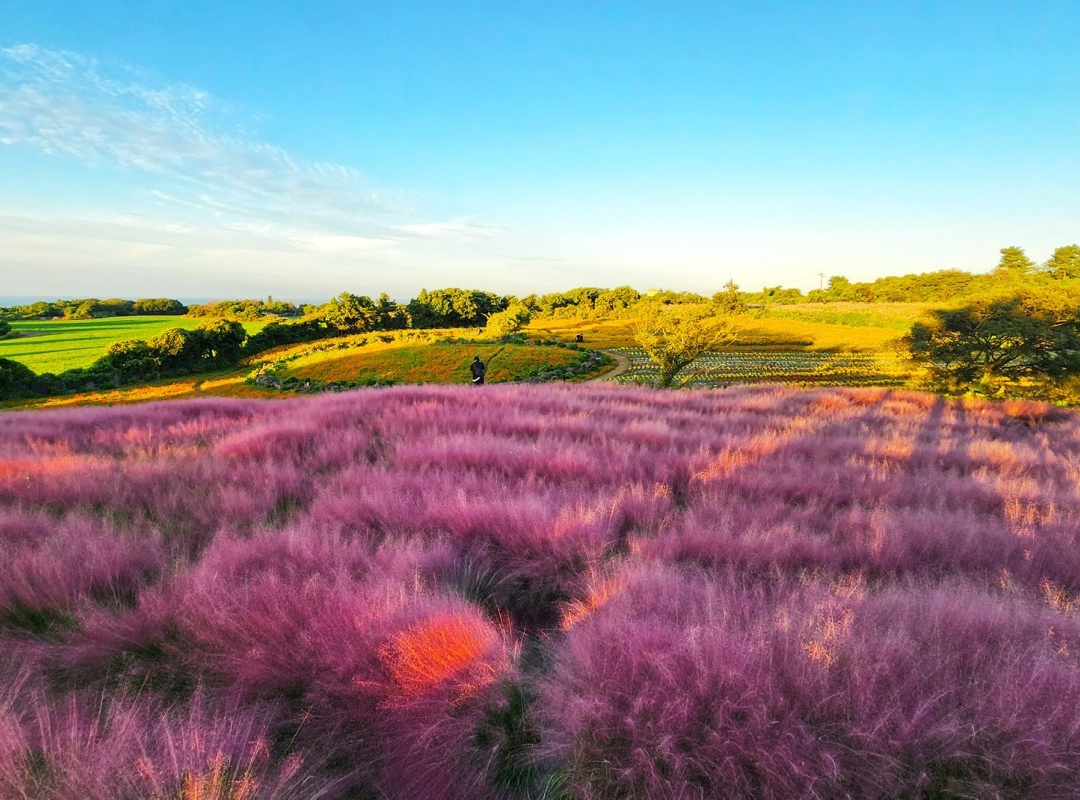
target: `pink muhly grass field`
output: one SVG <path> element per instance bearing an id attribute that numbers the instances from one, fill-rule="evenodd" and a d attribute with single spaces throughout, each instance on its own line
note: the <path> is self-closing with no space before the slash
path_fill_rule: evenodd
<path id="1" fill-rule="evenodd" d="M 0 415 L 0 797 L 247 799 L 255 798 L 1075 798 L 1080 756 L 1080 416 L 1039 404 L 954 402 L 923 394 L 877 389 L 802 390 L 775 386 L 671 393 L 626 386 L 544 386 L 382 388 L 285 402 L 208 400 Z"/>

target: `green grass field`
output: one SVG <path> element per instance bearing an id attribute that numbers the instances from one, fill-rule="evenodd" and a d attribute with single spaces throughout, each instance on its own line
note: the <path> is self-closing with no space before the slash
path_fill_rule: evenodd
<path id="1" fill-rule="evenodd" d="M 147 339 L 169 328 L 195 329 L 204 319 L 181 316 L 134 316 L 89 320 L 28 320 L 10 322 L 12 329 L 21 335 L 17 338 L 0 340 L 0 357 L 18 361 L 38 373 L 59 373 L 69 369 L 87 367 L 103 354 L 107 345 L 116 341 L 131 339 Z M 244 327 L 249 334 L 259 331 L 267 323 L 259 322 L 243 322 Z"/>
<path id="2" fill-rule="evenodd" d="M 782 306 L 770 306 L 765 315 L 770 318 L 795 320 L 807 323 L 821 323 L 854 327 L 887 328 L 901 335 L 909 330 L 913 322 L 924 312 L 942 304 L 920 303 L 879 303 L 834 302 L 828 303 L 805 303 Z"/>

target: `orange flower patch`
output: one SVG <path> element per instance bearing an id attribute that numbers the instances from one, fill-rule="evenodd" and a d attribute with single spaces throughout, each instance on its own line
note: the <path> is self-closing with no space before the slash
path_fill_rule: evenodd
<path id="1" fill-rule="evenodd" d="M 469 366 L 474 356 L 478 356 L 489 365 L 486 383 L 506 382 L 533 367 L 566 365 L 578 358 L 580 354 L 568 349 L 522 345 L 501 345 L 482 343 L 436 343 L 424 345 L 391 346 L 377 349 L 367 348 L 318 354 L 291 364 L 279 376 L 335 382 L 350 382 L 364 380 L 381 380 L 405 383 L 471 383 Z"/>

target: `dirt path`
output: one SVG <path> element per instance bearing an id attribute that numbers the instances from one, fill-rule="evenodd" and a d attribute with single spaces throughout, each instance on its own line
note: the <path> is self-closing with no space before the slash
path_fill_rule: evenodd
<path id="1" fill-rule="evenodd" d="M 590 382 L 613 379 L 630 369 L 631 363 L 628 357 L 622 354 L 607 350 L 601 350 L 606 354 L 615 360 L 616 364 L 612 369 L 584 382 Z"/>
<path id="2" fill-rule="evenodd" d="M 192 389 L 196 394 L 206 396 L 207 394 L 202 388 L 202 386 L 205 381 L 203 380 L 198 380 L 193 384 Z"/>

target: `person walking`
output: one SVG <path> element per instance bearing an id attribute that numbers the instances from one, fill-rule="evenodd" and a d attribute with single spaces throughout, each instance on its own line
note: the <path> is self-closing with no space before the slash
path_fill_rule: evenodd
<path id="1" fill-rule="evenodd" d="M 470 366 L 470 370 L 472 377 L 472 381 L 473 385 L 483 385 L 486 372 L 486 366 L 478 354 L 474 359 Z"/>

